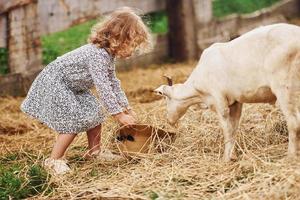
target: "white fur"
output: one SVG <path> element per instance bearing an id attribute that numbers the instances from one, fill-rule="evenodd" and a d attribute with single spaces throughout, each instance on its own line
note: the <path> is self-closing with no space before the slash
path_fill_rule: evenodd
<path id="1" fill-rule="evenodd" d="M 167 116 L 170 123 L 174 124 L 186 111 L 188 107 L 194 104 L 201 103 L 206 105 L 217 113 L 223 129 L 225 144 L 224 159 L 227 161 L 233 159 L 233 151 L 235 141 L 233 135 L 238 126 L 243 103 L 273 103 L 277 100 L 279 105 L 285 116 L 288 123 L 289 137 L 289 142 L 288 151 L 289 155 L 295 155 L 300 153 L 300 118 L 299 109 L 297 111 L 295 94 L 300 91 L 300 27 L 294 25 L 284 24 L 274 24 L 255 29 L 227 43 L 218 43 L 214 44 L 205 50 L 202 55 L 199 62 L 187 81 L 183 84 L 178 84 L 171 86 L 162 85 L 154 91 L 167 96 Z"/>

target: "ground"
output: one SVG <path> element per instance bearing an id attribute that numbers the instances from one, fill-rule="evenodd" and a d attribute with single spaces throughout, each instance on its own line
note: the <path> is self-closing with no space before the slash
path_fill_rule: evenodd
<path id="1" fill-rule="evenodd" d="M 36 199 L 90 199 L 94 197 L 109 199 L 298 199 L 300 194 L 300 159 L 286 159 L 288 137 L 285 122 L 279 109 L 275 106 L 264 104 L 246 105 L 243 110 L 243 115 L 237 135 L 237 146 L 238 158 L 236 162 L 228 163 L 222 162 L 223 136 L 217 120 L 215 114 L 208 110 L 199 110 L 198 106 L 191 107 L 177 127 L 171 127 L 166 123 L 164 100 L 150 92 L 165 81 L 162 77 L 164 74 L 173 75 L 175 82 L 183 82 L 191 72 L 196 63 L 187 63 L 183 64 L 169 64 L 158 66 L 151 66 L 146 69 L 135 69 L 129 72 L 123 72 L 118 75 L 133 107 L 138 114 L 140 122 L 153 125 L 176 133 L 176 139 L 166 152 L 149 154 L 140 159 L 129 160 L 119 163 L 106 163 L 96 160 L 85 160 L 81 157 L 86 151 L 87 140 L 84 133 L 80 134 L 70 148 L 66 157 L 72 169 L 71 173 L 62 177 L 52 177 L 42 167 L 42 162 L 49 154 L 57 134 L 52 130 L 29 118 L 18 109 L 23 98 L 0 98 L 0 195 L 1 199 L 8 199 L 8 195 L 18 198 L 22 198 L 35 195 Z M 104 125 L 102 141 L 104 147 L 117 151 L 114 139 L 114 133 L 119 125 L 110 117 Z"/>

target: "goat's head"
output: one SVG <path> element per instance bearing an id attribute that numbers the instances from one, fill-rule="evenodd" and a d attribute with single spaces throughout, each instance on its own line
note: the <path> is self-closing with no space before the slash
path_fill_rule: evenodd
<path id="1" fill-rule="evenodd" d="M 167 78 L 168 84 L 169 85 L 162 85 L 153 91 L 158 95 L 160 95 L 166 97 L 167 107 L 167 118 L 169 123 L 173 125 L 183 116 L 190 105 L 185 96 L 184 93 L 186 93 L 187 88 L 182 84 L 177 84 L 173 85 L 172 79 L 170 77 L 164 76 Z"/>

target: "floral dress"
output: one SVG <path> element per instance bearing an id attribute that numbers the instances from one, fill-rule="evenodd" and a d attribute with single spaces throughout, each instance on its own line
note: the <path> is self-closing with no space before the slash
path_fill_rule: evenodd
<path id="1" fill-rule="evenodd" d="M 21 110 L 31 116 L 35 118 L 60 133 L 77 133 L 86 131 L 102 123 L 105 119 L 105 113 L 104 108 L 112 115 L 122 112 L 128 105 L 127 97 L 121 88 L 119 79 L 116 77 L 115 70 L 114 59 L 104 48 L 99 48 L 92 44 L 86 44 L 58 58 L 45 67 L 33 82 L 27 96 L 21 105 Z M 99 100 L 92 94 L 90 90 L 95 85 L 99 96 Z"/>

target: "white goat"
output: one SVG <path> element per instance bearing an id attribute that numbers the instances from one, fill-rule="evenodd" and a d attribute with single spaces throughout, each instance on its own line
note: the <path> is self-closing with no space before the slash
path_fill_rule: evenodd
<path id="1" fill-rule="evenodd" d="M 221 125 L 223 130 L 225 146 L 224 155 L 224 160 L 229 161 L 234 158 L 233 151 L 235 142 L 233 135 L 237 128 L 240 120 L 243 103 L 274 103 L 277 101 L 287 121 L 289 133 L 288 155 L 296 155 L 300 153 L 300 115 L 296 103 L 296 95 L 300 90 L 300 27 L 294 25 L 284 24 L 275 24 L 257 28 L 229 42 L 214 44 L 205 50 L 202 55 L 198 64 L 186 82 L 182 84 L 169 85 L 162 85 L 154 91 L 167 97 L 167 116 L 168 120 L 171 124 L 175 124 L 179 118 L 183 116 L 190 105 L 197 104 L 203 104 L 217 113 Z"/>

